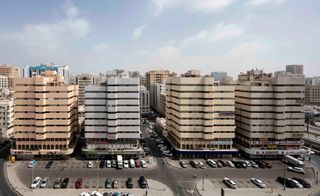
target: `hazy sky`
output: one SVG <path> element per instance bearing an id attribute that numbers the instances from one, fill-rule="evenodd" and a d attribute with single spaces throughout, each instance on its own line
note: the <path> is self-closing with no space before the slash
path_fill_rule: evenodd
<path id="1" fill-rule="evenodd" d="M 203 74 L 213 71 L 225 71 L 234 76 L 241 72 L 253 68 L 263 68 L 268 72 L 283 70 L 286 64 L 304 64 L 306 76 L 320 75 L 320 0 L 163 0 L 80 0 L 74 1 L 44 0 L 2 0 L 0 7 L 0 64 L 6 63 L 20 66 L 29 65 L 37 65 L 44 62 L 53 62 L 63 65 L 70 65 L 72 73 L 89 72 L 102 72 L 116 68 L 121 68 L 142 71 L 161 68 L 168 69 L 180 73 L 190 69 L 201 69 Z"/>

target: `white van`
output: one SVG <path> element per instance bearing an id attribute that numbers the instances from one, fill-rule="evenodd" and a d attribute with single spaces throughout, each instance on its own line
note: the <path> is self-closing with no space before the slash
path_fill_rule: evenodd
<path id="1" fill-rule="evenodd" d="M 131 168 L 135 168 L 135 163 L 134 159 L 130 159 L 129 163 Z"/>
<path id="2" fill-rule="evenodd" d="M 223 181 L 223 182 L 229 186 L 230 188 L 235 189 L 236 189 L 237 185 L 234 181 L 228 178 L 224 178 Z"/>

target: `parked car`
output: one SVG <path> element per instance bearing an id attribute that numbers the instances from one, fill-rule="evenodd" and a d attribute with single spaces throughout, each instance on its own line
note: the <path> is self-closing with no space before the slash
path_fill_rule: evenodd
<path id="1" fill-rule="evenodd" d="M 247 167 L 252 167 L 252 165 L 249 161 L 245 160 L 246 161 L 242 161 L 246 164 Z"/>
<path id="2" fill-rule="evenodd" d="M 67 188 L 69 182 L 69 178 L 64 178 L 61 184 L 61 188 L 63 189 Z"/>
<path id="3" fill-rule="evenodd" d="M 30 162 L 29 160 L 28 168 L 32 168 L 36 166 L 37 162 L 36 160 L 31 160 Z"/>
<path id="4" fill-rule="evenodd" d="M 222 168 L 224 166 L 220 163 L 222 162 L 219 162 L 217 159 L 216 163 L 218 168 Z"/>
<path id="5" fill-rule="evenodd" d="M 197 162 L 192 160 L 189 162 L 191 166 L 195 168 L 199 168 L 199 166 Z"/>
<path id="6" fill-rule="evenodd" d="M 282 177 L 277 177 L 276 181 L 283 185 L 284 185 L 284 184 L 286 180 L 286 178 Z"/>
<path id="7" fill-rule="evenodd" d="M 112 168 L 116 168 L 117 167 L 117 163 L 116 160 L 112 160 L 111 162 L 111 166 Z"/>
<path id="8" fill-rule="evenodd" d="M 53 160 L 51 160 L 47 163 L 46 168 L 49 169 L 50 169 L 53 164 Z"/>
<path id="9" fill-rule="evenodd" d="M 301 178 L 293 177 L 292 179 L 297 181 L 298 182 L 305 188 L 311 188 L 311 184 L 305 180 Z"/>
<path id="10" fill-rule="evenodd" d="M 30 187 L 33 189 L 39 188 L 37 187 L 39 186 L 41 182 L 41 178 L 40 177 L 36 177 L 33 181 Z"/>
<path id="11" fill-rule="evenodd" d="M 55 189 L 59 189 L 61 185 L 61 180 L 59 177 L 54 183 L 53 188 Z"/>
<path id="12" fill-rule="evenodd" d="M 221 167 L 226 167 L 227 166 L 225 162 L 222 160 L 218 160 L 218 162 L 223 166 Z"/>
<path id="13" fill-rule="evenodd" d="M 103 196 L 100 192 L 96 191 L 92 191 L 94 192 L 91 192 L 91 196 Z"/>
<path id="14" fill-rule="evenodd" d="M 231 161 L 227 161 L 226 163 L 228 167 L 234 168 L 235 167 L 233 163 Z"/>
<path id="15" fill-rule="evenodd" d="M 141 167 L 140 160 L 135 160 L 135 164 L 137 168 L 140 168 Z"/>
<path id="16" fill-rule="evenodd" d="M 217 167 L 217 163 L 214 161 L 210 159 L 209 159 L 206 161 L 209 166 L 213 168 L 216 168 Z"/>
<path id="17" fill-rule="evenodd" d="M 106 168 L 111 168 L 111 160 L 106 160 Z"/>
<path id="18" fill-rule="evenodd" d="M 83 192 L 79 195 L 82 196 L 91 196 L 91 194 L 87 192 Z"/>
<path id="19" fill-rule="evenodd" d="M 113 180 L 112 185 L 113 189 L 117 189 L 119 185 L 118 184 L 118 180 Z"/>
<path id="20" fill-rule="evenodd" d="M 223 181 L 226 185 L 233 189 L 236 189 L 237 185 L 234 181 L 228 178 L 224 178 Z"/>
<path id="21" fill-rule="evenodd" d="M 106 163 L 105 164 L 105 160 L 101 160 L 99 166 L 99 168 L 104 168 Z"/>
<path id="22" fill-rule="evenodd" d="M 298 173 L 304 174 L 305 172 L 305 170 L 301 167 L 291 167 L 290 165 L 287 169 L 290 171 L 292 171 Z"/>
<path id="23" fill-rule="evenodd" d="M 132 178 L 128 178 L 126 182 L 126 185 L 128 189 L 134 188 L 133 187 L 133 183 Z"/>
<path id="24" fill-rule="evenodd" d="M 205 166 L 203 162 L 202 161 L 198 161 L 199 168 L 204 169 L 205 169 Z"/>
<path id="25" fill-rule="evenodd" d="M 49 177 L 46 177 L 41 181 L 40 188 L 45 188 L 47 186 L 48 178 Z"/>
<path id="26" fill-rule="evenodd" d="M 262 161 L 255 161 L 260 168 L 265 169 L 266 168 L 266 164 Z"/>
<path id="27" fill-rule="evenodd" d="M 124 168 L 129 168 L 129 164 L 128 160 L 124 160 Z"/>
<path id="28" fill-rule="evenodd" d="M 93 166 L 93 162 L 91 161 L 89 161 L 87 165 L 87 168 L 92 168 Z"/>
<path id="29" fill-rule="evenodd" d="M 109 178 L 107 178 L 105 182 L 105 188 L 107 189 L 111 189 L 112 184 L 112 180 Z"/>
<path id="30" fill-rule="evenodd" d="M 146 168 L 147 166 L 147 164 L 145 160 L 141 160 L 141 166 L 142 168 Z"/>
<path id="31" fill-rule="evenodd" d="M 303 184 L 302 186 L 298 181 L 292 179 L 288 179 L 289 183 L 292 183 L 293 184 L 295 188 L 303 188 Z"/>
<path id="32" fill-rule="evenodd" d="M 266 188 L 266 184 L 264 183 L 259 179 L 255 178 L 251 178 L 251 181 L 256 185 L 261 188 Z"/>
<path id="33" fill-rule="evenodd" d="M 75 188 L 77 189 L 81 189 L 83 185 L 82 186 L 83 182 L 83 179 L 82 178 L 78 178 L 76 182 L 75 183 Z"/>
<path id="34" fill-rule="evenodd" d="M 129 160 L 130 168 L 135 168 L 135 163 L 134 159 L 131 159 Z"/>
<path id="35" fill-rule="evenodd" d="M 139 181 L 138 180 L 140 188 L 148 188 L 148 184 L 147 181 L 144 176 L 140 176 Z"/>
<path id="36" fill-rule="evenodd" d="M 271 162 L 268 162 L 264 161 L 264 163 L 267 169 L 268 167 L 269 169 L 273 167 L 272 166 Z"/>
<path id="37" fill-rule="evenodd" d="M 259 166 L 255 163 L 257 162 L 251 161 L 251 164 L 253 168 L 259 168 Z"/>
<path id="38" fill-rule="evenodd" d="M 182 168 L 186 168 L 187 166 L 187 162 L 185 161 L 179 161 L 179 163 Z"/>
<path id="39" fill-rule="evenodd" d="M 291 180 L 286 178 L 281 177 L 277 177 L 277 183 L 278 181 L 281 185 L 285 185 L 285 187 L 292 188 L 296 188 L 296 187 L 295 183 Z"/>

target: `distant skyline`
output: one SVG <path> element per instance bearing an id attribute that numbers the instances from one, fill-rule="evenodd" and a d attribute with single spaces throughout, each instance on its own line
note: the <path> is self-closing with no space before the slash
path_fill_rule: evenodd
<path id="1" fill-rule="evenodd" d="M 204 75 L 215 71 L 224 71 L 233 77 L 252 68 L 264 69 L 267 73 L 285 69 L 285 65 L 292 64 L 303 64 L 306 77 L 320 75 L 319 69 L 320 65 L 320 1 L 314 0 L 305 1 L 293 0 L 175 0 L 119 0 L 115 1 L 81 0 L 74 1 L 40 0 L 23 1 L 19 0 L 1 1 L 0 12 L 0 64 L 10 64 L 22 67 L 26 65 L 38 65 L 42 63 L 52 62 L 62 65 L 69 65 L 73 74 L 85 72 L 102 72 L 113 69 L 123 69 L 136 70 L 143 72 L 153 69 L 167 69 L 178 73 L 182 73 L 190 69 L 200 69 Z"/>

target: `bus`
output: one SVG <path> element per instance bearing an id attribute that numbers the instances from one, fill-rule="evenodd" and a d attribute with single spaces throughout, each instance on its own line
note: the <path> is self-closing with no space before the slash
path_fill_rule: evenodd
<path id="1" fill-rule="evenodd" d="M 123 167 L 123 160 L 122 155 L 117 155 L 117 165 L 118 169 L 122 169 Z"/>

